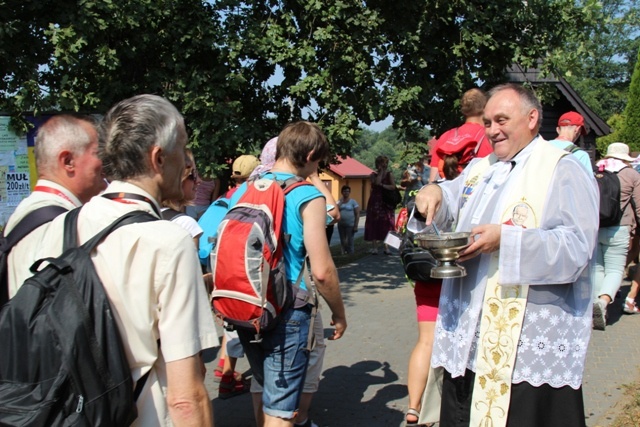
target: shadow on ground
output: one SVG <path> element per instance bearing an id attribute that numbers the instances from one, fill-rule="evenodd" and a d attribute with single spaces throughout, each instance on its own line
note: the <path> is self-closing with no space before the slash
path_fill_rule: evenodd
<path id="1" fill-rule="evenodd" d="M 398 376 L 391 368 L 388 362 L 371 361 L 364 360 L 349 366 L 336 366 L 325 370 L 317 393 L 314 398 L 312 419 L 320 426 L 359 426 L 382 427 L 401 424 L 403 417 L 402 411 L 389 406 L 390 402 L 406 397 L 407 391 L 404 385 L 397 384 Z M 377 389 L 371 398 L 367 393 L 370 388 Z"/>

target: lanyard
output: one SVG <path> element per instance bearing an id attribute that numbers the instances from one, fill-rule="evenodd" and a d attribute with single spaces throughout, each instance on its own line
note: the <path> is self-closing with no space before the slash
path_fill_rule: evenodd
<path id="1" fill-rule="evenodd" d="M 50 187 L 39 185 L 34 188 L 34 192 L 41 192 L 53 194 L 62 198 L 69 202 L 76 207 L 76 203 L 72 200 L 65 194 L 61 191 L 57 189 Z"/>
<path id="2" fill-rule="evenodd" d="M 161 218 L 161 214 L 154 203 L 147 197 L 139 194 L 131 193 L 120 192 L 118 193 L 112 193 L 102 194 L 102 196 L 110 200 L 116 201 L 122 203 L 130 203 L 128 204 L 134 203 L 125 199 L 131 199 L 141 201 L 148 203 L 157 216 Z"/>

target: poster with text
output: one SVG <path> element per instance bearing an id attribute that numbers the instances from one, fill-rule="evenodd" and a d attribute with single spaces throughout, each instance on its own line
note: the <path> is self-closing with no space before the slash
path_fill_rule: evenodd
<path id="1" fill-rule="evenodd" d="M 21 200 L 28 196 L 31 190 L 33 177 L 35 177 L 35 167 L 33 159 L 33 143 L 28 145 L 28 137 L 32 138 L 32 134 L 21 136 L 10 130 L 9 125 L 10 118 L 6 116 L 0 116 L 0 229 L 3 229 L 9 217 Z"/>

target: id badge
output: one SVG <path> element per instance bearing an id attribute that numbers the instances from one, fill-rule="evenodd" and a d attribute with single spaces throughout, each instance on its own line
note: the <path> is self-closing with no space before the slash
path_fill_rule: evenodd
<path id="1" fill-rule="evenodd" d="M 396 232 L 390 230 L 384 240 L 385 244 L 397 250 L 400 248 L 402 240 L 401 236 Z"/>

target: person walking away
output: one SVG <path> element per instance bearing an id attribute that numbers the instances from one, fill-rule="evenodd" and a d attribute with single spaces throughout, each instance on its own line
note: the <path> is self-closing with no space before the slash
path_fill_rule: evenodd
<path id="1" fill-rule="evenodd" d="M 306 348 L 311 320 L 311 306 L 303 300 L 285 312 L 274 330 L 262 333 L 262 343 L 252 343 L 255 334 L 241 329 L 238 333 L 254 374 L 253 378 L 263 389 L 262 393 L 252 393 L 254 408 L 259 408 L 255 418 L 264 421 L 264 426 L 293 426 L 302 397 L 309 356 L 309 352 Z M 305 253 L 308 257 L 312 276 L 318 292 L 326 301 L 332 313 L 332 324 L 335 329 L 330 339 L 340 339 L 347 328 L 345 311 L 339 287 L 338 275 L 327 244 L 318 246 L 317 242 L 325 240 L 325 227 L 327 220 L 326 201 L 315 185 L 297 187 L 287 194 L 283 219 L 283 230 L 290 238 L 284 249 L 284 257 L 287 279 L 294 283 L 305 266 Z M 275 163 L 269 172 L 259 175 L 264 179 L 277 179 L 283 181 L 295 176 L 306 178 L 317 173 L 319 163 L 329 155 L 329 147 L 325 135 L 316 124 L 302 121 L 289 123 L 278 136 Z M 234 206 L 247 188 L 245 183 L 231 198 L 230 206 Z M 300 286 L 303 291 L 313 291 L 304 274 Z M 283 372 L 280 363 L 271 362 L 284 359 L 289 368 Z"/>
<path id="2" fill-rule="evenodd" d="M 450 179 L 458 175 L 467 164 L 475 157 L 484 157 L 492 153 L 492 147 L 486 137 L 482 119 L 482 115 L 487 99 L 485 94 L 481 89 L 474 88 L 465 92 L 461 99 L 461 112 L 465 119 L 463 125 L 449 130 L 444 133 L 434 142 L 430 141 L 429 146 L 433 145 L 431 152 L 432 156 L 429 182 L 435 182 L 443 178 Z"/>
<path id="3" fill-rule="evenodd" d="M 597 162 L 596 167 L 601 168 L 616 174 L 620 182 L 620 208 L 623 214 L 619 224 L 600 227 L 598 233 L 598 240 L 596 258 L 595 283 L 594 281 L 596 299 L 593 304 L 593 328 L 597 330 L 605 330 L 607 319 L 607 308 L 613 301 L 622 283 L 630 241 L 631 229 L 635 227 L 635 218 L 640 216 L 640 204 L 636 203 L 636 200 L 640 201 L 640 174 L 628 165 L 634 160 L 629 154 L 629 147 L 625 144 L 618 141 L 609 145 L 605 158 Z"/>
<path id="4" fill-rule="evenodd" d="M 312 420 L 310 416 L 310 410 L 313 398 L 318 389 L 326 348 L 323 322 L 319 306 L 318 306 L 313 328 L 313 339 L 315 344 L 309 354 L 309 358 L 298 412 L 294 420 L 294 427 L 319 427 Z M 260 157 L 261 164 L 252 172 L 250 180 L 271 171 L 275 163 L 278 136 L 269 140 L 264 147 Z M 308 180 L 325 196 L 327 212 L 327 223 L 340 220 L 340 211 L 336 208 L 337 204 L 330 192 L 316 173 L 312 173 Z M 264 414 L 262 410 L 262 402 L 254 401 L 254 416 L 256 420 L 256 425 L 260 426 L 264 425 Z M 264 392 L 262 386 L 256 381 L 251 381 L 251 393 L 256 397 Z"/>
<path id="5" fill-rule="evenodd" d="M 544 141 L 539 134 L 543 108 L 533 93 L 520 85 L 510 83 L 491 88 L 483 116 L 487 136 L 493 145 L 493 155 L 473 160 L 457 179 L 423 187 L 416 197 L 417 210 L 425 217 L 427 227 L 434 221 L 442 231 L 469 232 L 472 238 L 458 260 L 466 269 L 466 277 L 443 280 L 429 379 L 419 422 L 439 422 L 443 426 L 492 425 L 496 427 L 535 426 L 560 427 L 585 426 L 584 404 L 581 385 L 591 329 L 593 284 L 591 275 L 598 227 L 599 199 L 594 176 L 588 174 L 576 158 Z"/>
<path id="6" fill-rule="evenodd" d="M 582 149 L 576 144 L 581 135 L 586 137 L 587 133 L 583 116 L 574 111 L 570 111 L 560 116 L 556 129 L 558 136 L 553 140 L 548 141 L 553 145 L 561 149 L 566 150 L 574 154 L 583 165 L 587 171 L 591 172 L 593 168 L 590 157 L 587 152 Z"/>

